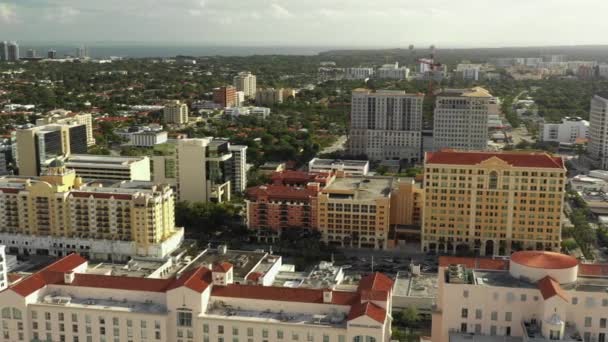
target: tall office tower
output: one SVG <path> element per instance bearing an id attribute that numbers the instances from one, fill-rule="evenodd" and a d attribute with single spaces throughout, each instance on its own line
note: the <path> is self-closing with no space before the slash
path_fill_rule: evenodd
<path id="1" fill-rule="evenodd" d="M 88 58 L 88 52 L 85 46 L 80 46 L 80 47 L 76 49 L 76 57 L 80 59 L 84 59 Z"/>
<path id="2" fill-rule="evenodd" d="M 54 159 L 40 177 L 28 178 L 0 178 L 0 192 L 4 193 L 0 198 L 0 240 L 5 241 L 9 248 L 18 249 L 19 253 L 35 254 L 40 253 L 60 256 L 76 250 L 89 254 L 93 259 L 120 259 L 124 260 L 136 255 L 163 258 L 177 248 L 183 236 L 183 231 L 175 228 L 173 190 L 167 185 L 158 186 L 151 183 L 139 182 L 124 182 L 107 188 L 99 184 L 85 185 L 72 169 L 67 169 L 59 159 Z"/>
<path id="3" fill-rule="evenodd" d="M 603 95 L 595 95 L 591 100 L 589 122 L 589 140 L 587 151 L 589 156 L 596 165 L 602 169 L 608 170 L 608 95 L 601 94 Z"/>
<path id="4" fill-rule="evenodd" d="M 164 123 L 182 125 L 188 123 L 188 107 L 186 103 L 182 103 L 178 100 L 174 100 L 164 106 L 163 115 Z"/>
<path id="5" fill-rule="evenodd" d="M 57 109 L 46 113 L 46 115 L 39 119 L 36 119 L 36 126 L 42 126 L 50 124 L 73 125 L 86 125 L 87 142 L 87 146 L 91 146 L 95 145 L 95 138 L 93 135 L 93 116 L 89 113 L 81 113 L 77 114 L 66 110 L 61 109 Z"/>
<path id="6" fill-rule="evenodd" d="M 366 155 L 370 160 L 404 159 L 410 162 L 415 162 L 420 160 L 422 138 L 421 134 L 422 126 L 422 111 L 424 95 L 420 94 L 408 94 L 403 91 L 398 91 L 357 89 L 352 92 L 352 102 L 349 139 L 349 152 L 353 155 Z"/>
<path id="7" fill-rule="evenodd" d="M 566 180 L 566 169 L 562 159 L 545 153 L 440 151 L 426 153 L 424 169 L 424 208 L 421 246 L 423 250 L 450 253 L 471 251 L 484 255 L 509 255 L 511 251 L 527 249 L 560 251 L 561 238 L 561 222 Z"/>
<path id="8" fill-rule="evenodd" d="M 47 53 L 47 58 L 50 59 L 56 59 L 57 57 L 57 51 L 55 50 L 49 50 Z"/>
<path id="9" fill-rule="evenodd" d="M 18 43 L 13 41 L 8 43 L 7 52 L 7 61 L 18 61 L 20 58 L 19 47 Z"/>
<path id="10" fill-rule="evenodd" d="M 249 72 L 242 72 L 234 77 L 234 85 L 237 91 L 243 91 L 246 98 L 255 98 L 256 94 L 256 76 Z"/>
<path id="11" fill-rule="evenodd" d="M 285 91 L 282 87 L 277 89 L 273 88 L 265 88 L 257 91 L 256 94 L 256 105 L 262 105 L 271 106 L 277 104 L 283 103 Z"/>
<path id="12" fill-rule="evenodd" d="M 434 124 L 433 133 L 435 150 L 439 150 L 443 148 L 451 148 L 463 150 L 486 150 L 488 138 L 488 119 L 490 102 L 494 101 L 494 97 L 486 90 L 480 87 L 476 87 L 471 89 L 444 89 L 437 95 L 434 116 Z"/>
<path id="13" fill-rule="evenodd" d="M 28 49 L 26 52 L 26 57 L 29 58 L 36 58 L 37 56 L 36 50 L 32 49 Z"/>
<path id="14" fill-rule="evenodd" d="M 6 258 L 6 246 L 2 245 L 0 245 L 0 292 L 7 288 L 9 284 L 8 276 L 8 272 Z"/>
<path id="15" fill-rule="evenodd" d="M 39 175 L 52 160 L 58 157 L 63 156 L 67 157 L 71 154 L 83 154 L 87 153 L 87 132 L 86 125 L 82 124 L 51 124 L 25 129 L 19 129 L 14 132 L 16 147 L 15 151 L 16 153 L 15 158 L 20 176 L 34 177 Z"/>
<path id="16" fill-rule="evenodd" d="M 215 88 L 213 91 L 213 101 L 218 104 L 219 104 L 224 108 L 229 107 L 233 107 L 237 105 L 237 99 L 236 88 L 233 86 L 225 86 L 223 87 Z"/>
<path id="17" fill-rule="evenodd" d="M 0 61 L 7 61 L 8 59 L 8 42 L 6 41 L 0 41 Z"/>
<path id="18" fill-rule="evenodd" d="M 233 194 L 238 193 L 245 191 L 247 184 L 246 152 L 248 147 L 245 145 L 230 145 L 229 150 L 232 154 L 232 158 L 229 159 L 225 164 L 227 168 L 226 173 L 229 175 L 231 183 L 231 191 Z"/>

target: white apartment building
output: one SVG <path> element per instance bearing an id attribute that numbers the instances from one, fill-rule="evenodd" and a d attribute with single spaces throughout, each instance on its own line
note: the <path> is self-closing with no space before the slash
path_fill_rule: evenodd
<path id="1" fill-rule="evenodd" d="M 130 145 L 140 147 L 152 147 L 155 145 L 166 143 L 168 139 L 168 132 L 164 131 L 141 131 L 143 132 L 138 132 L 131 135 Z"/>
<path id="2" fill-rule="evenodd" d="M 277 104 L 283 103 L 283 92 L 284 92 L 283 88 L 276 89 L 274 88 L 265 88 L 256 91 L 256 104 L 266 106 L 271 106 Z"/>
<path id="3" fill-rule="evenodd" d="M 401 80 L 408 79 L 410 71 L 408 67 L 399 67 L 398 61 L 393 64 L 386 64 L 376 70 L 375 77 L 379 79 L 388 79 Z"/>
<path id="4" fill-rule="evenodd" d="M 393 281 L 384 275 L 377 273 L 363 277 L 357 288 L 349 292 L 332 289 L 307 289 L 238 284 L 234 282 L 234 266 L 227 262 L 189 269 L 176 276 L 165 279 L 139 278 L 88 273 L 88 262 L 78 255 L 72 254 L 31 275 L 17 280 L 0 293 L 0 311 L 3 320 L 2 335 L 5 341 L 113 341 L 208 342 L 212 341 L 253 342 L 265 341 L 372 342 L 389 342 L 391 334 L 391 310 Z"/>
<path id="5" fill-rule="evenodd" d="M 589 122 L 579 117 L 564 117 L 561 123 L 541 123 L 541 126 L 539 130 L 541 141 L 548 141 L 569 144 L 575 143 L 577 139 L 584 139 L 588 138 L 589 132 Z"/>
<path id="6" fill-rule="evenodd" d="M 440 257 L 437 300 L 432 323 L 432 341 L 437 342 L 491 342 L 495 341 L 526 342 L 563 341 L 605 342 L 608 331 L 608 294 L 605 290 L 608 285 L 607 264 L 580 264 L 576 258 L 559 253 L 538 251 L 523 251 L 512 254 L 509 259 L 489 259 L 458 257 Z"/>
<path id="7" fill-rule="evenodd" d="M 226 164 L 227 172 L 229 175 L 231 183 L 231 190 L 233 194 L 242 192 L 246 190 L 247 186 L 247 172 L 246 153 L 248 146 L 244 145 L 230 145 L 229 150 L 232 154 L 232 158 L 230 158 Z"/>
<path id="8" fill-rule="evenodd" d="M 394 160 L 405 159 L 411 162 L 419 161 L 421 152 L 422 107 L 424 95 L 420 94 L 408 94 L 403 91 L 394 91 L 382 90 L 374 91 L 367 89 L 355 89 L 352 93 L 352 102 L 349 141 L 349 153 L 356 155 L 365 155 L 371 160 Z"/>
<path id="9" fill-rule="evenodd" d="M 439 150 L 443 148 L 450 148 L 464 150 L 485 150 L 487 146 L 488 136 L 488 120 L 491 103 L 495 102 L 495 98 L 486 90 L 480 87 L 476 87 L 471 89 L 444 89 L 437 95 L 434 113 L 434 126 L 433 130 L 434 146 L 435 150 Z"/>
<path id="10" fill-rule="evenodd" d="M 589 127 L 589 140 L 587 150 L 589 156 L 598 167 L 602 169 L 608 169 L 608 96 L 604 95 L 596 95 L 591 99 Z"/>
<path id="11" fill-rule="evenodd" d="M 337 171 L 343 171 L 345 174 L 353 176 L 366 176 L 369 171 L 369 161 L 365 160 L 348 160 L 326 159 L 314 158 L 309 161 L 308 168 L 308 172 L 329 173 L 334 173 Z"/>
<path id="12" fill-rule="evenodd" d="M 150 159 L 146 156 L 132 157 L 114 156 L 92 155 L 71 155 L 64 160 L 66 168 L 75 170 L 76 174 L 86 180 L 104 180 L 127 181 L 151 181 L 150 166 Z"/>
<path id="13" fill-rule="evenodd" d="M 224 109 L 224 114 L 227 115 L 232 116 L 251 115 L 258 116 L 264 119 L 268 117 L 271 113 L 271 109 L 266 107 L 257 107 L 252 106 L 248 107 L 228 107 Z"/>
<path id="14" fill-rule="evenodd" d="M 174 100 L 176 101 L 172 101 L 165 106 L 163 110 L 163 118 L 165 123 L 171 124 L 182 125 L 188 123 L 188 107 L 186 103 L 182 103 L 178 100 Z"/>
<path id="15" fill-rule="evenodd" d="M 256 94 L 256 76 L 249 72 L 241 72 L 233 78 L 234 86 L 237 91 L 243 91 L 245 98 L 255 98 Z"/>
<path id="16" fill-rule="evenodd" d="M 456 70 L 455 70 L 461 79 L 469 81 L 478 81 L 480 77 L 481 64 L 468 64 L 462 63 L 457 65 Z"/>
<path id="17" fill-rule="evenodd" d="M 2 245 L 0 245 L 0 291 L 4 290 L 9 286 L 8 271 L 6 259 L 6 246 Z"/>
<path id="18" fill-rule="evenodd" d="M 345 74 L 345 78 L 349 80 L 363 80 L 372 77 L 374 74 L 374 69 L 372 68 L 360 67 L 353 67 L 351 68 L 346 68 Z"/>

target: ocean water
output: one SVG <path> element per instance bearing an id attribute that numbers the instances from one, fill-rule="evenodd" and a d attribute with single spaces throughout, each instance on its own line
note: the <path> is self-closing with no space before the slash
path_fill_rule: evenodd
<path id="1" fill-rule="evenodd" d="M 90 57 L 97 58 L 107 58 L 112 56 L 136 58 L 155 57 L 173 57 L 179 55 L 200 57 L 201 56 L 239 56 L 262 55 L 313 55 L 335 48 L 330 46 L 320 47 L 294 46 L 223 46 L 201 45 L 182 45 L 140 44 L 135 43 L 131 44 L 122 43 L 120 44 L 97 44 L 85 45 Z M 66 55 L 75 55 L 79 45 L 75 44 L 28 43 L 24 42 L 20 44 L 20 55 L 25 56 L 27 50 L 32 49 L 36 50 L 37 56 L 46 57 L 48 51 L 52 49 L 57 51 L 58 59 Z"/>

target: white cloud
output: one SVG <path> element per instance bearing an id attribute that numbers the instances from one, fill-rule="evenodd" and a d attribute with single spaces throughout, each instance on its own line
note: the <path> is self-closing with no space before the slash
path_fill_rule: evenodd
<path id="1" fill-rule="evenodd" d="M 61 6 L 63 7 L 53 8 L 49 9 L 45 17 L 47 20 L 62 23 L 66 23 L 68 22 L 81 13 L 80 10 L 70 6 Z"/>
<path id="2" fill-rule="evenodd" d="M 6 3 L 0 3 L 0 23 L 5 24 L 10 24 L 17 23 L 18 21 L 16 10 L 16 8 L 14 5 Z"/>
<path id="3" fill-rule="evenodd" d="M 285 19 L 293 17 L 293 14 L 288 10 L 284 7 L 276 3 L 274 3 L 270 5 L 272 16 L 278 19 Z"/>

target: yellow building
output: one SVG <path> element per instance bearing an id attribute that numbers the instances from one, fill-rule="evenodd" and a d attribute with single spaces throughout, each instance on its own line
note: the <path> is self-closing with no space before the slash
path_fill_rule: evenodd
<path id="1" fill-rule="evenodd" d="M 482 255 L 506 255 L 515 249 L 559 250 L 561 239 L 561 218 L 565 187 L 565 167 L 562 159 L 545 153 L 534 153 L 460 152 L 448 150 L 426 154 L 424 178 L 424 207 L 422 237 L 422 250 L 454 253 L 458 250 L 473 250 Z"/>
<path id="2" fill-rule="evenodd" d="M 322 235 L 322 240 L 327 243 L 343 246 L 374 248 L 386 249 L 387 244 L 390 220 L 391 195 L 395 184 L 395 179 L 391 177 L 349 177 L 345 178 L 338 178 L 321 190 L 317 198 L 318 204 L 318 229 Z"/>
<path id="3" fill-rule="evenodd" d="M 122 182 L 117 185 L 105 187 L 98 183 L 84 185 L 74 171 L 65 168 L 61 161 L 53 161 L 39 179 L 9 178 L 0 178 L 0 238 L 9 249 L 19 253 L 63 255 L 74 251 L 86 254 L 94 258 L 126 258 L 131 255 L 163 258 L 177 248 L 183 237 L 183 230 L 175 228 L 174 216 L 174 198 L 172 189 L 165 185 L 154 185 L 143 182 Z"/>

